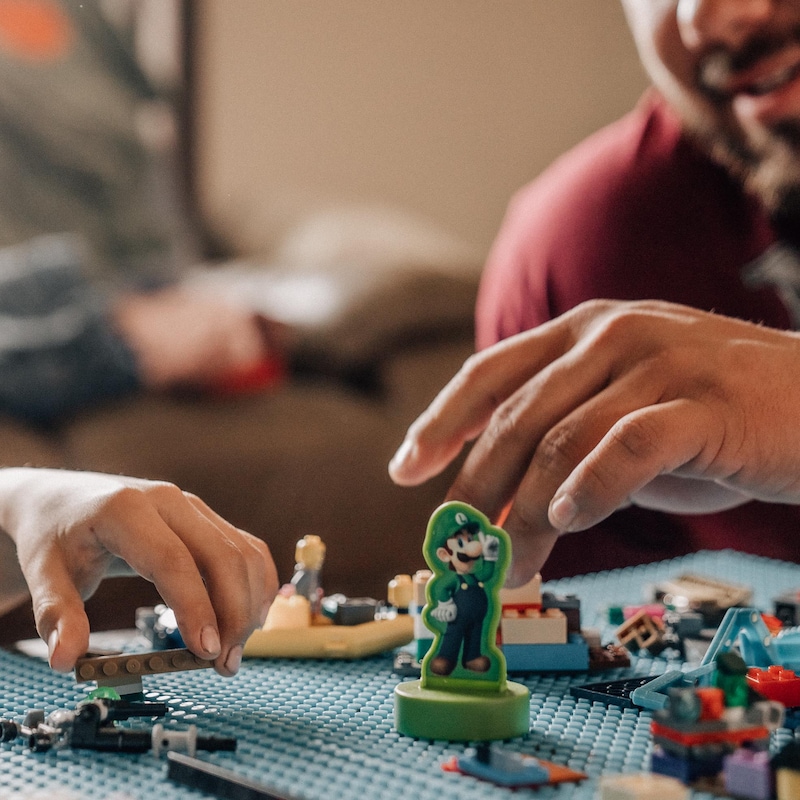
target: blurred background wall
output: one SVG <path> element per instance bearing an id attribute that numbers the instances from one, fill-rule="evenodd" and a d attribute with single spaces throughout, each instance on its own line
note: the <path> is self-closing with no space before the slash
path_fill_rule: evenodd
<path id="1" fill-rule="evenodd" d="M 268 252 L 286 230 L 317 210 L 353 204 L 396 208 L 429 221 L 464 241 L 482 260 L 496 232 L 510 195 L 568 147 L 632 107 L 646 83 L 617 0 L 194 0 L 198 183 L 202 207 L 235 241 L 240 252 Z"/>

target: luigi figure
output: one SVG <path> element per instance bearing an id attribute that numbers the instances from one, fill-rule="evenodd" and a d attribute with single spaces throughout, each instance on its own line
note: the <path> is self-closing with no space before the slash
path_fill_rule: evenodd
<path id="1" fill-rule="evenodd" d="M 524 685 L 507 680 L 505 659 L 496 639 L 502 606 L 499 595 L 511 557 L 511 544 L 507 533 L 491 523 L 485 515 L 465 502 L 451 501 L 440 506 L 431 517 L 423 546 L 423 554 L 432 573 L 426 587 L 426 604 L 422 613 L 422 620 L 433 635 L 433 643 L 422 661 L 420 680 L 402 682 L 395 687 L 395 724 L 401 733 L 419 738 L 455 741 L 487 741 L 511 738 L 527 733 L 530 725 L 530 692 Z"/>
<path id="2" fill-rule="evenodd" d="M 462 511 L 455 515 L 455 521 L 459 526 L 435 551 L 436 556 L 448 569 L 430 587 L 430 617 L 447 625 L 438 651 L 428 666 L 433 674 L 445 676 L 450 675 L 458 662 L 460 651 L 462 667 L 479 674 L 489 670 L 492 661 L 482 651 L 483 627 L 489 608 L 489 600 L 485 586 L 493 577 L 500 552 L 499 537 L 483 532 L 478 522 L 469 519 Z"/>

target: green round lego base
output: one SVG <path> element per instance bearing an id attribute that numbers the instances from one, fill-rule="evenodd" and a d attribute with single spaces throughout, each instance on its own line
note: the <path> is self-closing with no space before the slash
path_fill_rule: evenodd
<path id="1" fill-rule="evenodd" d="M 399 683 L 395 688 L 395 727 L 402 734 L 416 738 L 458 742 L 500 740 L 513 738 L 528 733 L 530 726 L 530 692 L 524 685 L 509 681 L 504 692 L 497 693 L 475 692 L 471 693 L 422 688 L 420 680 Z"/>

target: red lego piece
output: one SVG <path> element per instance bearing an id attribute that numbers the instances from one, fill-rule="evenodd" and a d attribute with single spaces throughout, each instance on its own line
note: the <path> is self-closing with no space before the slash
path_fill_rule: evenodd
<path id="1" fill-rule="evenodd" d="M 772 665 L 765 670 L 755 667 L 748 670 L 746 678 L 749 686 L 765 698 L 777 701 L 790 708 L 800 706 L 800 679 L 795 672 L 777 665 Z"/>
<path id="2" fill-rule="evenodd" d="M 696 745 L 720 743 L 730 743 L 740 745 L 749 742 L 769 738 L 769 732 L 765 727 L 757 726 L 743 728 L 722 730 L 685 732 L 677 730 L 666 725 L 653 721 L 651 725 L 651 731 L 654 736 L 659 736 L 685 746 L 690 747 Z"/>
<path id="3" fill-rule="evenodd" d="M 723 690 L 717 687 L 706 687 L 696 689 L 696 694 L 701 703 L 700 720 L 713 720 L 722 718 L 725 707 L 725 694 Z"/>

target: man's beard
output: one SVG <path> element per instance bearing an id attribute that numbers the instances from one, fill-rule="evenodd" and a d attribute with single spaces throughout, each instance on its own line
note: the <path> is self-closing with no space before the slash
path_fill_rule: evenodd
<path id="1" fill-rule="evenodd" d="M 729 107 L 732 99 L 726 92 L 735 76 L 792 43 L 800 43 L 800 27 L 784 36 L 755 38 L 734 53 L 722 49 L 710 54 L 698 65 L 695 80 L 699 97 L 686 96 L 679 88 L 680 97 L 673 97 L 689 132 L 714 159 L 743 184 L 746 190 L 760 199 L 772 220 L 793 221 L 793 229 L 800 226 L 800 120 L 787 120 L 766 128 L 743 129 Z"/>
<path id="2" fill-rule="evenodd" d="M 712 137 L 705 138 L 712 157 L 743 183 L 746 190 L 760 199 L 770 217 L 783 236 L 791 232 L 793 241 L 797 242 L 800 235 L 800 123 L 788 122 L 754 137 L 746 135 L 738 130 L 727 127 Z"/>

